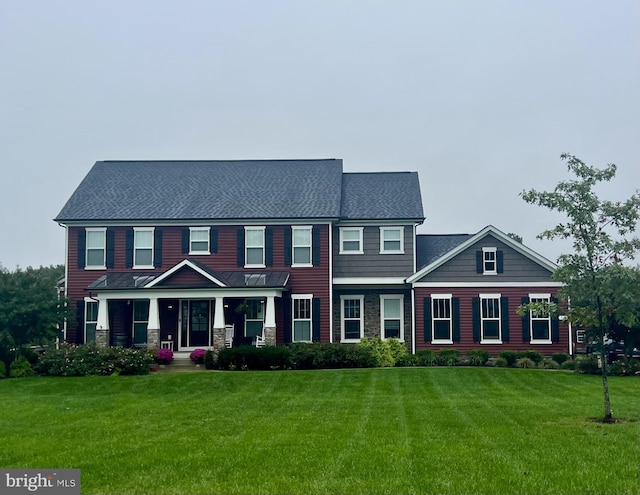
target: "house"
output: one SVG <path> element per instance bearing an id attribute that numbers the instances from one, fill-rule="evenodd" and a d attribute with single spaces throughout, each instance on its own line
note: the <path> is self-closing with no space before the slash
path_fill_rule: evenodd
<path id="1" fill-rule="evenodd" d="M 341 159 L 317 160 L 167 161 L 97 161 L 55 219 L 66 230 L 66 294 L 77 308 L 77 317 L 66 322 L 65 340 L 78 343 L 94 341 L 101 346 L 165 347 L 177 351 L 242 344 L 277 345 L 292 342 L 334 342 L 355 343 L 366 337 L 399 338 L 413 352 L 426 348 L 489 348 L 537 348 L 546 354 L 567 348 L 567 329 L 547 318 L 547 334 L 541 318 L 529 317 L 531 339 L 527 340 L 523 324 L 517 339 L 515 309 L 524 299 L 556 298 L 558 286 L 550 278 L 555 265 L 490 226 L 475 235 L 445 236 L 416 235 L 416 229 L 424 220 L 419 180 L 416 172 L 345 173 Z"/>

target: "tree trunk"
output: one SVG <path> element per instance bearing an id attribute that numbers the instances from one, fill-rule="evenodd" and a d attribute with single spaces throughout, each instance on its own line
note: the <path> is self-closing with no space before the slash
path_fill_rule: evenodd
<path id="1" fill-rule="evenodd" d="M 603 339 L 600 351 L 600 355 L 602 367 L 602 379 L 604 395 L 604 408 L 605 414 L 603 420 L 604 423 L 610 423 L 614 422 L 611 409 L 607 376 L 607 365 L 605 349 L 604 343 L 604 339 Z"/>

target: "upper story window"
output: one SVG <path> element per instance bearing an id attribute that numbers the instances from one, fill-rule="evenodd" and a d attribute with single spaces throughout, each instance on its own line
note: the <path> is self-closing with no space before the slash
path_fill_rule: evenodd
<path id="1" fill-rule="evenodd" d="M 380 227 L 380 254 L 404 254 L 404 227 Z"/>
<path id="2" fill-rule="evenodd" d="M 265 267 L 265 227 L 245 227 L 245 267 Z"/>
<path id="3" fill-rule="evenodd" d="M 106 228 L 86 228 L 86 243 L 85 266 L 87 268 L 99 268 L 104 269 L 106 266 Z"/>
<path id="4" fill-rule="evenodd" d="M 363 254 L 363 227 L 340 227 L 340 254 Z"/>
<path id="5" fill-rule="evenodd" d="M 292 226 L 292 266 L 312 266 L 312 227 L 308 226 Z"/>
<path id="6" fill-rule="evenodd" d="M 133 259 L 133 268 L 153 268 L 154 264 L 154 228 L 134 228 Z"/>
<path id="7" fill-rule="evenodd" d="M 497 248 L 493 247 L 486 247 L 482 249 L 482 274 L 497 274 Z"/>
<path id="8" fill-rule="evenodd" d="M 189 232 L 189 254 L 210 254 L 210 227 L 190 227 Z"/>

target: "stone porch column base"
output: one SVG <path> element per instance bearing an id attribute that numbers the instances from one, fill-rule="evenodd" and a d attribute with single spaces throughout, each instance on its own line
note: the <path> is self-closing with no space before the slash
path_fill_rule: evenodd
<path id="1" fill-rule="evenodd" d="M 147 332 L 147 348 L 150 349 L 157 349 L 159 346 L 159 337 L 160 329 L 148 329 Z"/>
<path id="2" fill-rule="evenodd" d="M 265 327 L 264 329 L 265 343 L 268 346 L 275 346 L 276 344 L 276 328 L 274 327 Z"/>
<path id="3" fill-rule="evenodd" d="M 224 327 L 220 328 L 215 328 L 214 326 L 213 331 L 213 348 L 216 352 L 220 350 L 225 348 L 226 331 Z"/>
<path id="4" fill-rule="evenodd" d="M 109 347 L 110 333 L 109 329 L 96 329 L 95 334 L 95 343 L 98 348 L 105 348 Z"/>

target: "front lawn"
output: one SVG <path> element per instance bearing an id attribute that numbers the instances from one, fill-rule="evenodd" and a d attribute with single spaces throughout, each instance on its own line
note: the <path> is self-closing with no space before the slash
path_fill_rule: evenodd
<path id="1" fill-rule="evenodd" d="M 259 372 L 172 373 L 135 376 L 68 378 L 37 378 L 0 380 L 0 468 L 81 468 L 82 494 L 330 494 L 477 494 L 638 494 L 640 490 L 638 460 L 640 456 L 640 379 L 609 377 L 614 415 L 626 419 L 621 424 L 605 425 L 588 420 L 603 414 L 601 379 L 597 376 L 542 370 L 451 367 Z"/>

